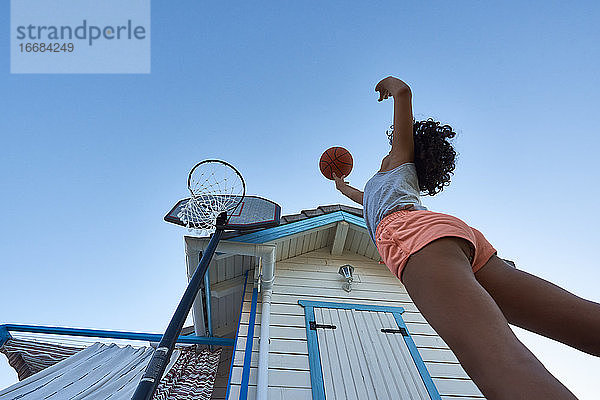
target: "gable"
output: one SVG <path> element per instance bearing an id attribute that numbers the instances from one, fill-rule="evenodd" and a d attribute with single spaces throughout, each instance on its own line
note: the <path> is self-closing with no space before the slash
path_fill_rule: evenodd
<path id="1" fill-rule="evenodd" d="M 336 211 L 260 231 L 242 235 L 229 239 L 236 242 L 253 243 L 268 243 L 277 245 L 277 261 L 282 260 L 326 247 L 330 247 L 333 254 L 340 254 L 344 250 L 365 256 L 379 262 L 380 257 L 375 246 L 372 242 L 369 235 L 363 218 L 345 211 Z"/>
<path id="2" fill-rule="evenodd" d="M 252 244 L 267 244 L 276 246 L 276 258 L 277 262 L 318 250 L 326 249 L 331 253 L 340 255 L 343 251 L 363 256 L 376 261 L 380 260 L 379 253 L 369 237 L 363 217 L 350 212 L 356 213 L 361 210 L 348 207 L 342 209 L 338 206 L 332 210 L 332 206 L 327 206 L 321 215 L 313 215 L 315 210 L 303 212 L 302 216 L 285 216 L 289 219 L 282 225 L 245 234 L 237 233 L 222 242 Z M 258 265 L 259 259 L 253 256 L 219 252 L 218 249 L 209 266 L 209 276 L 211 296 L 210 304 L 211 324 L 213 335 L 233 338 L 237 327 L 235 323 L 239 314 L 243 278 L 246 272 Z M 186 258 L 188 277 L 192 275 L 200 258 L 202 244 L 209 239 L 189 236 L 185 236 Z M 204 336 L 208 327 L 203 310 L 207 308 L 205 295 L 196 297 L 193 310 L 196 335 Z"/>

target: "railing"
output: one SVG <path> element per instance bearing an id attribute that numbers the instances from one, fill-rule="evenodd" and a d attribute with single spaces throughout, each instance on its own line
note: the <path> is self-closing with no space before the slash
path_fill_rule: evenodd
<path id="1" fill-rule="evenodd" d="M 135 340 L 154 342 L 159 342 L 163 335 L 159 334 L 106 330 L 87 329 L 45 326 L 10 324 L 0 325 L 0 348 L 11 338 L 10 332 L 19 332 L 36 333 L 57 335 L 90 337 L 116 339 Z M 195 336 L 179 336 L 176 343 L 209 345 L 226 346 L 234 346 L 234 339 L 230 338 L 207 337 Z"/>

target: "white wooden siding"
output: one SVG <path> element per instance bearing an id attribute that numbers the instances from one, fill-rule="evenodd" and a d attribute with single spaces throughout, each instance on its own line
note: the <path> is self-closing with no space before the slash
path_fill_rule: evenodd
<path id="1" fill-rule="evenodd" d="M 272 243 L 278 245 L 276 253 L 276 261 L 285 260 L 309 252 L 329 246 L 335 236 L 336 227 L 335 223 L 309 231 L 311 232 L 304 232 L 285 237 Z"/>
<path id="2" fill-rule="evenodd" d="M 450 349 L 427 323 L 411 300 L 402 284 L 384 265 L 360 255 L 351 253 L 348 248 L 360 248 L 364 243 L 351 226 L 348 232 L 344 253 L 340 256 L 331 256 L 329 248 L 323 248 L 288 259 L 277 261 L 271 311 L 271 335 L 269 359 L 269 399 L 312 399 L 304 314 L 304 308 L 297 304 L 299 299 L 332 302 L 366 304 L 385 306 L 403 307 L 405 311 L 402 316 L 422 358 L 443 400 L 481 400 L 483 395 L 468 377 Z M 243 366 L 253 285 L 250 271 L 241 318 L 240 335 L 236 346 L 229 399 L 238 400 Z M 260 328 L 261 307 L 259 295 L 255 324 L 248 395 L 249 400 L 255 400 Z M 342 264 L 354 265 L 355 282 L 349 294 L 342 289 L 343 280 L 337 271 Z M 318 234 L 311 239 L 312 234 L 306 235 L 311 247 L 311 240 L 324 240 Z M 331 229 L 326 234 L 331 241 L 336 230 Z M 365 252 L 370 252 L 367 245 Z"/>
<path id="3" fill-rule="evenodd" d="M 211 308 L 213 335 L 223 337 L 234 337 L 240 310 L 240 299 L 243 289 L 239 283 L 235 289 L 229 290 L 227 294 L 221 297 L 211 296 Z M 225 255 L 216 253 L 213 257 L 208 270 L 211 287 L 219 287 L 237 279 L 241 280 L 247 271 L 254 268 L 257 263 L 256 257 L 240 255 Z M 188 279 L 193 275 L 201 257 L 198 248 L 193 242 L 198 238 L 190 237 L 185 237 L 186 249 L 186 263 Z M 202 335 L 206 330 L 204 315 L 201 311 L 196 316 L 196 310 L 203 310 L 203 296 L 196 296 L 192 312 L 195 327 Z"/>
<path id="4" fill-rule="evenodd" d="M 351 224 L 348 231 L 346 241 L 344 247 L 345 250 L 351 253 L 355 253 L 377 261 L 381 260 L 376 247 L 372 242 L 366 230 Z"/>
<path id="5" fill-rule="evenodd" d="M 238 286 L 237 290 L 233 291 L 224 297 L 218 298 L 214 296 L 211 297 L 213 332 L 214 336 L 232 337 L 234 336 L 240 310 L 240 298 L 243 291 L 242 287 Z M 237 278 L 242 279 L 246 271 L 253 268 L 256 264 L 256 257 L 236 255 L 222 258 L 218 257 L 212 261 L 209 270 L 211 286 Z"/>

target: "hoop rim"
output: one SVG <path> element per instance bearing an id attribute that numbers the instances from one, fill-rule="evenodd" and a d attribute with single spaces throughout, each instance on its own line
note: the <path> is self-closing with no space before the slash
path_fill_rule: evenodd
<path id="1" fill-rule="evenodd" d="M 191 196 L 187 202 L 181 208 L 177 216 L 188 229 L 209 232 L 222 228 L 228 224 L 235 211 L 243 202 L 246 192 L 246 185 L 243 176 L 232 164 L 220 159 L 205 159 L 194 165 L 188 174 L 187 186 Z M 212 199 L 217 199 L 220 197 L 227 200 L 223 203 L 218 202 L 214 204 Z M 218 221 L 221 215 L 225 216 L 224 220 Z M 223 183 L 225 187 L 221 187 L 219 183 Z"/>
<path id="2" fill-rule="evenodd" d="M 192 197 L 194 198 L 196 197 L 190 187 L 191 185 L 191 180 L 193 172 L 197 169 L 200 165 L 212 162 L 220 163 L 225 165 L 230 168 L 237 174 L 240 179 L 242 183 L 243 191 L 241 197 L 245 197 L 246 190 L 246 186 L 245 181 L 243 177 L 239 171 L 233 165 L 226 161 L 218 159 L 206 159 L 201 161 L 194 165 L 190 171 L 188 175 L 187 184 L 188 189 L 190 192 Z"/>

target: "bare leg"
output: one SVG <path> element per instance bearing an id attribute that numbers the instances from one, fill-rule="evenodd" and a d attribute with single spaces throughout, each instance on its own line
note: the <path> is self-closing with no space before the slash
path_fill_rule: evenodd
<path id="1" fill-rule="evenodd" d="M 476 280 L 467 257 L 470 251 L 470 244 L 462 238 L 446 237 L 433 242 L 411 256 L 403 273 L 403 281 L 412 299 L 425 318 L 451 348 L 470 377 L 489 400 L 525 399 L 529 400 L 566 399 L 576 399 L 574 395 L 546 370 L 540 362 L 515 336 L 498 306 L 487 292 Z"/>
<path id="2" fill-rule="evenodd" d="M 488 292 L 499 306 L 509 323 L 558 341 L 593 355 L 600 356 L 600 304 L 583 299 L 547 281 L 523 271 L 513 269 L 498 257 L 494 256 L 475 275 L 476 279 Z"/>

